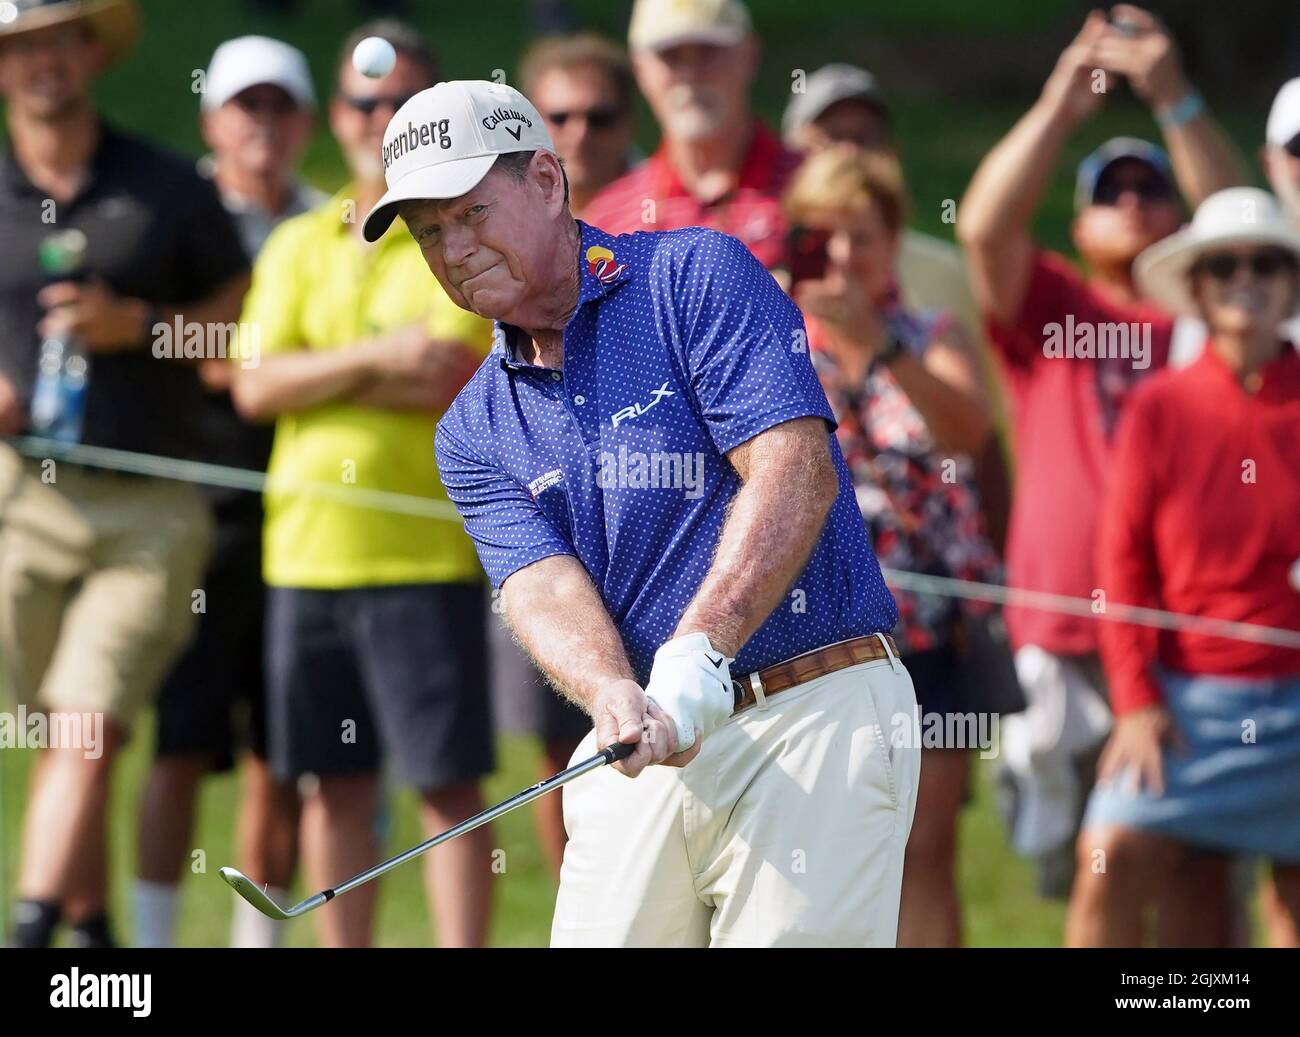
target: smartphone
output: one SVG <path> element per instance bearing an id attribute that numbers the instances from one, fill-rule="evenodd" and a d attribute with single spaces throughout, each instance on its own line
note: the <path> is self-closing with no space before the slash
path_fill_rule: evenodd
<path id="1" fill-rule="evenodd" d="M 802 281 L 819 280 L 825 277 L 829 262 L 827 250 L 831 231 L 793 225 L 787 235 L 786 246 L 787 266 L 790 273 L 790 288 Z"/>

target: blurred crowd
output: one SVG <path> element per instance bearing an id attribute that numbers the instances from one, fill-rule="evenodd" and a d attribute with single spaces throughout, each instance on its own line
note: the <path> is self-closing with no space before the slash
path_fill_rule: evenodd
<path id="1" fill-rule="evenodd" d="M 612 234 L 705 225 L 739 237 L 798 303 L 877 556 L 889 570 L 1069 597 L 1083 609 L 898 589 L 898 639 L 932 738 L 926 741 L 902 896 L 900 946 L 959 946 L 958 819 L 971 794 L 973 750 L 961 718 L 1000 717 L 998 791 L 1011 845 L 1036 863 L 1041 895 L 1068 898 L 1069 945 L 1241 945 L 1254 899 L 1271 943 L 1300 945 L 1300 324 L 1300 78 L 1282 85 L 1260 135 L 1261 191 L 1183 68 L 1176 42 L 1150 12 L 1126 4 L 1089 15 L 1026 112 L 980 162 L 955 213 L 955 243 L 915 231 L 888 86 L 853 64 L 829 64 L 797 77 L 779 128 L 753 110 L 761 36 L 741 0 L 636 0 L 626 44 L 586 32 L 541 36 L 518 58 L 516 84 L 539 110 L 564 165 L 573 215 Z M 130 1 L 19 0 L 0 28 L 0 86 L 9 138 L 0 166 L 0 431 L 0 445 L 0 650 L 16 700 L 32 710 L 105 716 L 102 752 L 45 748 L 30 775 L 11 941 L 45 946 L 63 925 L 78 946 L 112 946 L 106 853 L 111 771 L 143 709 L 155 709 L 155 746 L 139 814 L 130 932 L 136 945 L 172 945 L 204 777 L 239 766 L 236 865 L 283 903 L 297 879 L 322 889 L 380 859 L 387 780 L 414 788 L 429 835 L 479 811 L 499 728 L 538 736 L 544 775 L 566 767 L 590 720 L 551 690 L 499 621 L 468 537 L 445 515 L 304 492 L 310 483 L 444 501 L 431 445 L 437 418 L 493 346 L 493 326 L 447 300 L 403 227 L 364 244 L 359 221 L 384 192 L 383 131 L 405 101 L 442 78 L 439 57 L 416 29 L 390 18 L 362 25 L 342 45 L 321 101 L 304 55 L 284 41 L 245 35 L 216 48 L 195 101 L 207 154 L 196 162 L 119 128 L 91 97 L 97 76 L 129 53 L 140 24 Z M 429 906 L 443 945 L 484 944 L 492 908 L 492 838 L 486 827 L 434 850 L 424 862 Z M 1121 84 L 1152 113 L 1152 139 L 1112 138 L 1074 171 L 1073 261 L 1035 241 L 1036 216 L 1066 147 Z M 42 439 L 268 473 L 266 493 L 128 472 L 20 447 Z M 368 885 L 316 915 L 323 944 L 370 942 L 377 887 Z M 318 119 L 326 123 L 346 162 L 349 182 L 327 197 L 296 172 Z M 539 841 L 557 873 L 566 839 L 558 794 L 535 806 Z M 277 925 L 236 899 L 232 944 L 273 946 Z M 389 74 L 368 79 L 350 61 L 357 42 L 385 38 L 398 56 Z M 639 96 L 649 105 L 660 143 L 648 157 L 634 145 Z M 205 347 L 186 357 L 159 347 L 194 327 Z M 1161 622 L 1135 615 L 1107 616 L 1124 605 L 1162 610 Z M 213 327 L 242 347 L 215 355 Z"/>

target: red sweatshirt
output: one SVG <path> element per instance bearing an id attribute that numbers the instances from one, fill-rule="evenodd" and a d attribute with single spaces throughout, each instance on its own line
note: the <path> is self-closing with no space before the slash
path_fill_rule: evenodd
<path id="1" fill-rule="evenodd" d="M 1255 393 L 1247 392 L 1209 345 L 1199 360 L 1184 370 L 1161 372 L 1133 393 L 1118 426 L 1111 473 L 1102 514 L 1098 567 L 1108 601 L 1162 608 L 1170 611 L 1300 631 L 1300 592 L 1289 581 L 1289 572 L 1300 556 L 1300 355 L 1291 347 L 1262 371 L 1262 382 Z M 1184 673 L 1253 677 L 1300 674 L 1300 650 L 1192 633 L 1159 630 L 1118 622 L 1101 622 L 1101 644 L 1113 707 L 1118 715 L 1162 700 L 1153 672 L 1155 664 Z"/>
<path id="2" fill-rule="evenodd" d="M 1012 406 L 1016 479 L 1006 551 L 1008 585 L 1089 599 L 1098 584 L 1095 570 L 1096 530 L 1116 415 L 1126 406 L 1133 386 L 1166 365 L 1173 323 L 1171 316 L 1149 303 L 1119 304 L 1059 254 L 1039 250 L 1020 315 L 1007 327 L 986 318 L 986 329 L 999 354 Z M 1037 609 L 1007 606 L 1004 613 L 1013 646 L 1033 644 L 1056 654 L 1077 655 L 1098 651 L 1098 620 Z M 1073 339 L 1069 332 L 1108 326 L 1145 332 L 1151 349 L 1144 369 L 1122 360 L 1107 362 L 1075 355 L 1052 355 L 1052 335 Z"/>

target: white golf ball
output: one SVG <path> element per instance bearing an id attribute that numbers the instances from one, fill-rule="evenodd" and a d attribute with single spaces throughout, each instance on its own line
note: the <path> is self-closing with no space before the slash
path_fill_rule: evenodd
<path id="1" fill-rule="evenodd" d="M 352 53 L 352 63 L 357 71 L 370 78 L 382 78 L 392 71 L 396 62 L 396 53 L 393 47 L 387 40 L 377 37 L 367 37 L 359 42 Z"/>

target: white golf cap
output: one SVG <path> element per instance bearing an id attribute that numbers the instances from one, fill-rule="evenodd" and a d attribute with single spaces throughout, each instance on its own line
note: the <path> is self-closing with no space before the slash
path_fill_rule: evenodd
<path id="1" fill-rule="evenodd" d="M 390 227 L 399 202 L 456 198 L 471 190 L 489 172 L 498 155 L 543 150 L 555 153 L 555 147 L 538 111 L 519 91 L 510 86 L 488 81 L 444 81 L 413 96 L 395 113 L 383 136 L 383 160 L 388 190 L 365 218 L 362 232 L 366 241 L 375 241 Z"/>
<path id="2" fill-rule="evenodd" d="M 1189 275 L 1198 257 L 1218 248 L 1237 245 L 1265 245 L 1278 247 L 1300 257 L 1300 231 L 1291 226 L 1273 195 L 1254 187 L 1235 187 L 1219 191 L 1201 202 L 1188 226 L 1150 246 L 1137 257 L 1134 264 L 1135 280 L 1142 294 L 1175 315 L 1198 316 L 1199 312 L 1191 291 Z"/>
<path id="3" fill-rule="evenodd" d="M 636 0 L 629 27 L 629 49 L 659 51 L 687 43 L 700 43 L 724 46 L 735 45 L 754 32 L 748 8 L 739 0 Z"/>
<path id="4" fill-rule="evenodd" d="M 1266 143 L 1282 148 L 1300 133 L 1300 76 L 1287 81 L 1279 91 L 1271 107 L 1266 126 Z"/>
<path id="5" fill-rule="evenodd" d="M 299 50 L 281 41 L 262 36 L 249 35 L 224 42 L 215 51 L 207 71 L 201 105 L 202 111 L 213 111 L 246 89 L 260 85 L 272 85 L 282 88 L 301 108 L 315 108 L 316 100 L 307 60 Z"/>

